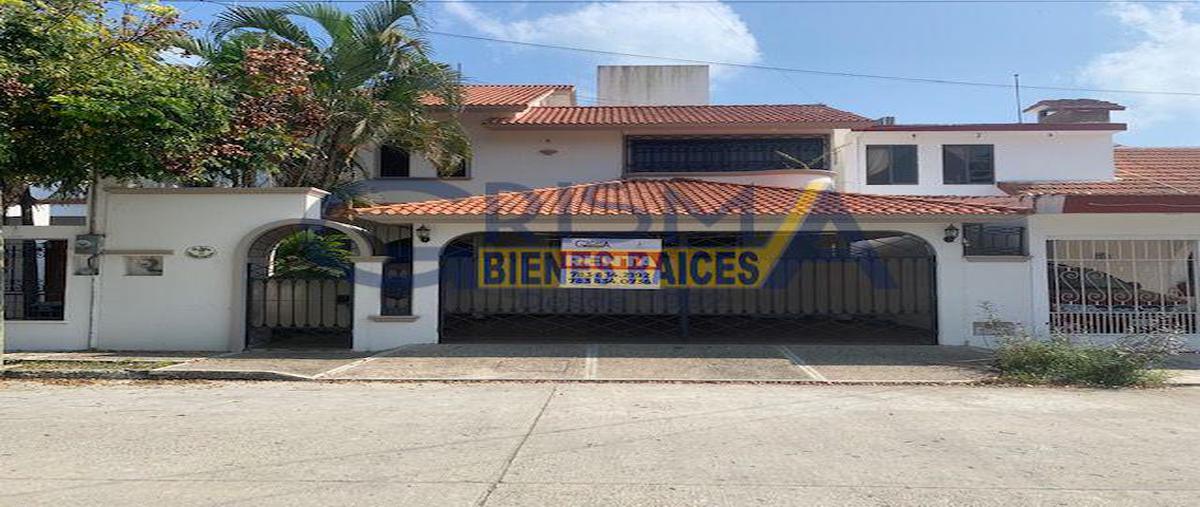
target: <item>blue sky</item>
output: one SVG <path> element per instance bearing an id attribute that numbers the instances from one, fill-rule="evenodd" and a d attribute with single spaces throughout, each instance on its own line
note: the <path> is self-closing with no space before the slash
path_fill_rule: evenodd
<path id="1" fill-rule="evenodd" d="M 1017 72 L 1024 84 L 1072 87 L 1200 92 L 1200 6 L 1152 4 L 919 4 L 625 4 L 600 3 L 528 4 L 443 3 L 423 5 L 421 12 L 430 29 L 444 32 L 629 53 L 831 71 L 1005 83 Z M 905 123 L 1008 122 L 1016 118 L 1012 89 L 980 88 L 714 67 L 713 103 L 825 103 L 872 117 L 890 115 Z M 585 100 L 594 95 L 595 65 L 621 63 L 678 63 L 669 61 L 587 54 L 433 35 L 428 37 L 440 60 L 460 65 L 469 80 L 482 83 L 541 82 L 576 84 Z M 1200 97 L 1115 94 L 1025 89 L 1021 96 L 1026 105 L 1043 98 L 1094 97 L 1117 101 L 1130 108 L 1114 117 L 1131 125 L 1117 140 L 1122 144 L 1146 146 L 1200 146 Z M 186 17 L 207 23 L 218 7 L 184 2 Z"/>

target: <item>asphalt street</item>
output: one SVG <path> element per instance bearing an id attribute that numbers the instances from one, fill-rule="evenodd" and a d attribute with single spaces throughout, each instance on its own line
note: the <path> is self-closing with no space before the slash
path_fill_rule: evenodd
<path id="1" fill-rule="evenodd" d="M 173 383 L 4 381 L 0 383 L 0 505 L 465 505 L 1136 505 L 1195 505 L 1200 489 L 1200 389 L 1098 390 L 997 387 L 528 383 L 329 383 L 247 382 Z"/>

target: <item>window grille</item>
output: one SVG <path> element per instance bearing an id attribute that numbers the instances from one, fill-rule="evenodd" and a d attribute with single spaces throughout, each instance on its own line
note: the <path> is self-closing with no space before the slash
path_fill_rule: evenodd
<path id="1" fill-rule="evenodd" d="M 1027 255 L 1025 226 L 1010 225 L 969 223 L 963 225 L 963 254 L 970 256 L 1022 256 Z"/>
<path id="2" fill-rule="evenodd" d="M 4 320 L 63 320 L 67 262 L 67 240 L 7 240 L 4 249 Z"/>
<path id="3" fill-rule="evenodd" d="M 1195 293 L 1195 241 L 1185 240 L 1054 240 L 1047 243 L 1051 327 L 1056 332 L 1090 334 L 1124 334 L 1163 331 L 1195 333 L 1197 316 Z"/>
<path id="4" fill-rule="evenodd" d="M 626 138 L 626 173 L 680 172 L 731 172 L 806 168 L 823 170 L 828 168 L 827 155 L 827 139 L 823 136 L 793 137 L 725 137 L 703 136 L 686 137 L 676 136 L 631 136 Z M 801 164 L 784 157 L 781 153 L 802 162 Z"/>

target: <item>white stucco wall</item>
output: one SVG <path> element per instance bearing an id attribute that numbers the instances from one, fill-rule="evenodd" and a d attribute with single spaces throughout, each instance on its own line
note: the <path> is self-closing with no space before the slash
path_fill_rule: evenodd
<path id="1" fill-rule="evenodd" d="M 1111 180 L 1113 176 L 1112 133 L 1099 131 L 1024 131 L 898 132 L 853 131 L 847 129 L 815 130 L 773 128 L 763 129 L 721 130 L 720 134 L 830 134 L 831 163 L 837 190 L 857 193 L 935 195 L 1005 195 L 993 184 L 943 185 L 942 146 L 946 144 L 994 144 L 997 181 L 1069 180 Z M 410 178 L 368 180 L 367 185 L 379 202 L 404 202 L 613 180 L 623 177 L 625 135 L 713 134 L 717 132 L 691 129 L 549 129 L 525 130 L 488 128 L 481 124 L 492 115 L 472 113 L 462 119 L 472 143 L 474 154 L 467 179 L 438 179 L 432 164 L 418 155 L 412 157 Z M 866 185 L 866 146 L 873 144 L 917 144 L 919 185 Z M 804 187 L 811 179 L 810 175 L 765 171 L 754 173 L 683 173 L 648 175 L 652 177 L 687 177 L 747 184 Z M 378 175 L 378 152 L 371 147 L 358 157 L 368 175 Z"/>
<path id="2" fill-rule="evenodd" d="M 410 178 L 377 178 L 366 181 L 366 186 L 378 202 L 407 202 L 616 180 L 622 178 L 624 166 L 624 138 L 628 135 L 669 135 L 714 134 L 713 130 L 583 129 L 534 130 L 494 129 L 480 125 L 489 115 L 470 114 L 464 117 L 463 123 L 472 141 L 473 157 L 467 179 L 438 179 L 434 167 L 417 153 L 410 160 Z M 685 177 L 733 183 L 803 188 L 815 178 L 840 178 L 835 174 L 818 174 L 802 171 L 761 171 L 740 173 L 661 173 L 642 175 L 638 177 Z M 830 134 L 830 130 L 792 129 L 751 129 L 747 130 L 723 130 L 722 134 L 766 135 L 795 134 L 799 135 Z M 371 146 L 360 155 L 358 160 L 368 174 L 378 176 L 378 150 Z M 835 152 L 832 164 L 835 169 L 852 164 L 852 146 Z M 831 141 L 832 147 L 850 144 L 850 130 L 835 131 Z"/>
<path id="3" fill-rule="evenodd" d="M 100 294 L 96 348 L 118 350 L 240 350 L 235 321 L 240 318 L 238 294 L 245 294 L 245 260 L 237 255 L 250 233 L 273 221 L 320 218 L 320 193 L 294 189 L 256 189 L 244 192 L 201 189 L 116 190 L 104 199 L 106 254 L 101 257 Z M 163 276 L 127 276 L 124 257 L 142 252 L 149 254 L 163 253 Z M 217 254 L 205 260 L 185 256 L 186 248 L 196 245 L 213 246 Z"/>
<path id="4" fill-rule="evenodd" d="M 1112 180 L 1114 171 L 1112 133 L 1097 131 L 1033 131 L 893 132 L 854 132 L 852 147 L 845 149 L 845 164 L 840 167 L 843 178 L 842 191 L 860 193 L 934 195 L 1004 195 L 995 185 L 943 185 L 942 146 L 948 144 L 994 144 L 995 181 L 1073 180 Z M 917 145 L 918 167 L 918 185 L 866 185 L 866 146 L 877 144 Z"/>
<path id="5" fill-rule="evenodd" d="M 46 240 L 59 239 L 68 241 L 67 271 L 64 300 L 64 319 L 60 321 L 5 321 L 5 349 L 10 351 L 29 350 L 78 350 L 87 348 L 87 342 L 91 293 L 91 277 L 74 275 L 79 259 L 70 254 L 75 236 L 85 232 L 86 228 L 78 226 L 7 226 L 2 229 L 5 240 L 32 239 Z"/>

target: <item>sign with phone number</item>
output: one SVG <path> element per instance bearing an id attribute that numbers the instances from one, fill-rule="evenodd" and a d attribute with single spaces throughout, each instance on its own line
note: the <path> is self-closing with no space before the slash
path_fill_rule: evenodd
<path id="1" fill-rule="evenodd" d="M 559 287 L 568 288 L 659 289 L 661 281 L 659 262 L 662 251 L 661 239 L 571 238 L 565 238 L 561 240 L 562 274 Z"/>

